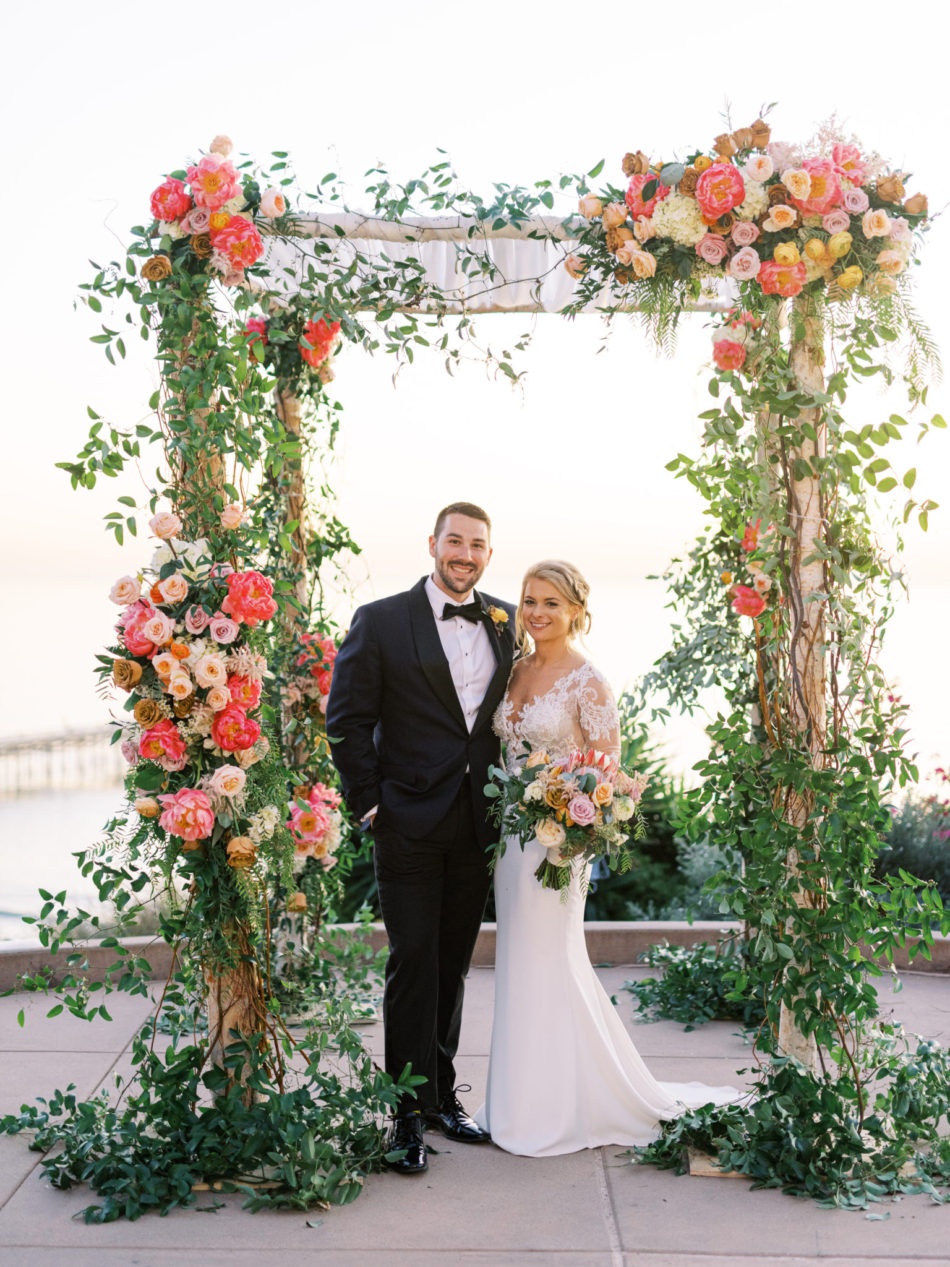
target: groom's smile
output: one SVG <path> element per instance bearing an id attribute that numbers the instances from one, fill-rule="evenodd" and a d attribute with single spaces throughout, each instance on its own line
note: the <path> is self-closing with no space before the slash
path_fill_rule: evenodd
<path id="1" fill-rule="evenodd" d="M 454 513 L 447 516 L 438 534 L 429 538 L 429 551 L 435 563 L 433 578 L 440 589 L 454 599 L 465 599 L 480 579 L 491 557 L 488 524 L 463 514 Z"/>

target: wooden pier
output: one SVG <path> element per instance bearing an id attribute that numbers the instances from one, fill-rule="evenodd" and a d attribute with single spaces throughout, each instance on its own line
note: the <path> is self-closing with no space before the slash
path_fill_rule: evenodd
<path id="1" fill-rule="evenodd" d="M 0 799 L 53 789 L 94 788 L 120 784 L 127 768 L 118 746 L 110 743 L 112 728 L 104 726 L 82 731 L 65 731 L 47 735 L 29 735 L 0 739 Z"/>

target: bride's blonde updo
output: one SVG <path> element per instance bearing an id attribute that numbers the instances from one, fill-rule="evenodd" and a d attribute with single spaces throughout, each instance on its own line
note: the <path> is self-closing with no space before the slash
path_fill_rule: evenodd
<path id="1" fill-rule="evenodd" d="M 516 627 L 519 646 L 526 648 L 528 636 L 523 619 L 523 610 L 525 593 L 528 582 L 533 579 L 544 581 L 552 585 L 565 601 L 579 609 L 571 621 L 568 633 L 569 640 L 573 641 L 590 630 L 591 618 L 587 605 L 590 589 L 588 582 L 574 565 L 564 560 L 548 559 L 531 566 L 524 575 L 516 617 Z"/>

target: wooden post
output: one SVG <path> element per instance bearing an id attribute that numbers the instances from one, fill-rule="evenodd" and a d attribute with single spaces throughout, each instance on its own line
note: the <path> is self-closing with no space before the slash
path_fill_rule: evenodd
<path id="1" fill-rule="evenodd" d="M 820 480 L 811 468 L 812 459 L 825 457 L 826 431 L 819 409 L 802 410 L 797 424 L 813 431 L 813 437 L 802 435 L 800 448 L 789 454 L 785 467 L 788 526 L 795 532 L 790 544 L 788 605 L 790 629 L 789 660 L 785 685 L 787 717 L 816 772 L 825 766 L 827 664 L 824 583 L 824 565 L 814 550 L 826 537 Z M 805 392 L 812 394 L 824 391 L 824 335 L 816 300 L 803 293 L 793 303 L 790 366 L 795 383 Z M 813 1036 L 803 1034 L 796 1023 L 791 1006 L 782 1003 L 778 1041 L 781 1049 L 816 1073 L 819 1053 Z M 784 819 L 802 835 L 806 833 L 815 798 L 788 788 L 785 794 Z M 793 846 L 786 860 L 786 873 L 793 881 L 800 873 L 800 852 Z M 795 902 L 801 907 L 814 902 L 814 894 L 796 891 Z"/>

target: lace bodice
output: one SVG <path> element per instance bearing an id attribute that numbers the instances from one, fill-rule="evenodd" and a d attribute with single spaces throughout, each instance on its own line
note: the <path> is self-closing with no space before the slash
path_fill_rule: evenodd
<path id="1" fill-rule="evenodd" d="M 513 716 L 514 703 L 507 691 L 494 716 L 493 729 L 507 746 L 509 762 L 530 750 L 544 748 L 552 757 L 565 755 L 573 749 L 593 747 L 614 756 L 620 756 L 619 718 L 615 700 L 607 681 L 588 661 L 557 680 L 548 691 L 524 705 L 519 716 Z"/>

